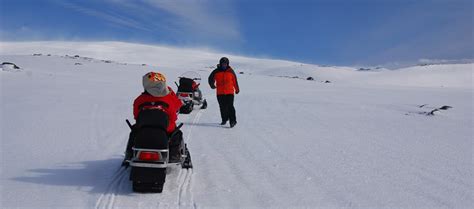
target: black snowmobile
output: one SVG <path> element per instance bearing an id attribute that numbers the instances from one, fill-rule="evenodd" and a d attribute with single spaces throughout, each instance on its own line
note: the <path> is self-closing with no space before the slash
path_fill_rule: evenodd
<path id="1" fill-rule="evenodd" d="M 191 113 L 194 108 L 194 105 L 201 105 L 201 109 L 207 109 L 207 101 L 203 98 L 201 90 L 199 88 L 201 78 L 199 74 L 192 71 L 190 71 L 183 74 L 179 77 L 179 84 L 175 83 L 178 88 L 177 95 L 179 99 L 184 103 L 180 110 L 180 113 L 187 114 Z"/>
<path id="2" fill-rule="evenodd" d="M 168 125 L 168 117 L 166 113 L 159 108 L 154 108 L 150 109 L 145 109 L 140 112 L 137 119 L 137 123 L 132 127 L 127 119 L 128 126 L 134 129 L 134 138 L 133 153 L 131 159 L 127 161 L 131 168 L 130 175 L 130 179 L 133 183 L 133 192 L 162 192 L 166 177 L 166 169 L 174 165 L 178 165 L 185 169 L 192 168 L 191 157 L 186 145 L 183 141 L 177 142 L 174 136 L 181 133 L 179 130 L 183 124 L 178 125 L 175 131 L 170 135 L 167 134 L 166 129 Z M 170 162 L 170 156 L 179 152 L 179 156 L 174 162 Z M 162 105 L 168 105 L 163 103 Z"/>

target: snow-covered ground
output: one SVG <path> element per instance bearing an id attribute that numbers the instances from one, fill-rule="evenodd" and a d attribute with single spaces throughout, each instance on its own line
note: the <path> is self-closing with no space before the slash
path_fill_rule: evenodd
<path id="1" fill-rule="evenodd" d="M 206 50 L 194 50 L 111 42 L 25 42 L 21 43 L 0 43 L 1 52 L 0 61 L 16 63 L 21 69 L 12 70 L 9 66 L 0 72 L 1 84 L 1 162 L 0 166 L 1 208 L 470 208 L 474 205 L 473 140 L 473 64 L 459 64 L 420 66 L 392 71 L 362 72 L 350 67 L 325 67 L 278 60 L 259 59 L 223 54 Z M 235 102 L 238 124 L 232 129 L 218 125 L 220 118 L 215 93 L 203 82 L 202 89 L 209 102 L 208 110 L 197 110 L 189 115 L 180 115 L 180 121 L 184 123 L 183 132 L 193 158 L 194 170 L 171 169 L 162 194 L 142 194 L 132 193 L 127 170 L 119 168 L 129 131 L 124 120 L 132 117 L 132 101 L 142 91 L 141 76 L 150 71 L 164 72 L 171 86 L 181 73 L 192 70 L 200 73 L 205 80 L 220 57 L 227 55 L 238 74 L 241 91 Z M 452 109 L 436 111 L 432 117 L 425 113 L 448 104 Z M 309 76 L 314 77 L 314 81 L 304 80 Z"/>

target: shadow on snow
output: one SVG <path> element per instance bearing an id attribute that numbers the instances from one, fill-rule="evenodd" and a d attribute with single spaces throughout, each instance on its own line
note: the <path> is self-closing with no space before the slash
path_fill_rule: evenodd
<path id="1" fill-rule="evenodd" d="M 30 183 L 46 185 L 61 186 L 85 187 L 89 187 L 92 189 L 88 193 L 111 193 L 113 192 L 117 194 L 124 195 L 131 194 L 132 192 L 131 184 L 128 180 L 129 176 L 129 169 L 125 170 L 120 166 L 121 164 L 122 158 L 115 158 L 111 159 L 91 161 L 86 161 L 61 165 L 54 168 L 49 168 L 33 169 L 27 170 L 28 176 L 12 178 L 13 180 Z M 119 184 L 116 180 L 120 175 L 122 183 L 121 188 L 127 187 L 128 185 L 129 190 L 121 189 L 119 187 L 119 191 L 110 191 L 110 183 Z M 121 172 L 127 172 L 124 174 Z"/>

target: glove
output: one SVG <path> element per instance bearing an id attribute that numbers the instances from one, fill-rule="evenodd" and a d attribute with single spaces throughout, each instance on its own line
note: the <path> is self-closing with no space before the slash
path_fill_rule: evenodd
<path id="1" fill-rule="evenodd" d="M 239 94 L 240 90 L 236 90 L 236 92 L 234 93 Z"/>
<path id="2" fill-rule="evenodd" d="M 131 130 L 133 132 L 138 131 L 138 127 L 137 123 L 136 123 L 132 125 Z"/>
<path id="3" fill-rule="evenodd" d="M 215 86 L 211 86 L 211 89 L 215 89 L 216 87 Z"/>

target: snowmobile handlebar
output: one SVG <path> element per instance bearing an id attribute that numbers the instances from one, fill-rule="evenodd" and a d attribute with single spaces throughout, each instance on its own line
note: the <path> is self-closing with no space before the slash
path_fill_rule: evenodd
<path id="1" fill-rule="evenodd" d="M 126 118 L 126 122 L 130 129 L 134 129 L 133 128 L 129 120 L 127 119 Z"/>

